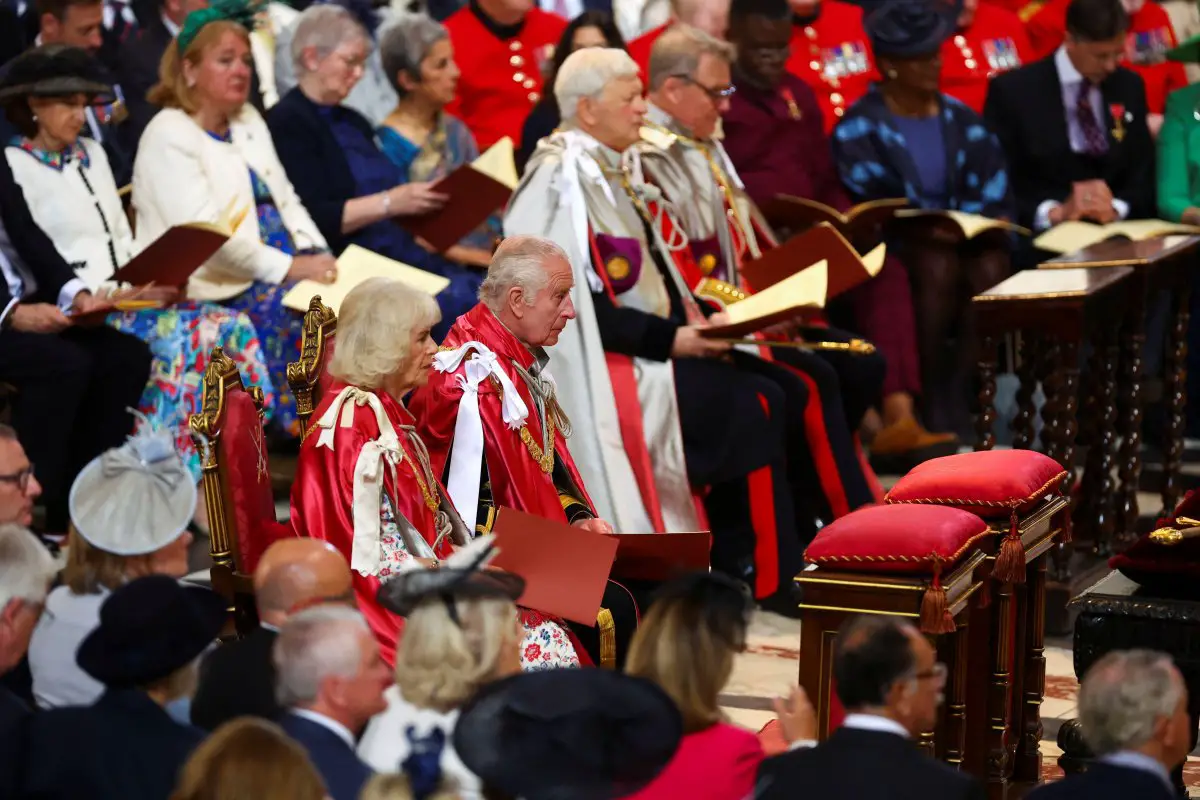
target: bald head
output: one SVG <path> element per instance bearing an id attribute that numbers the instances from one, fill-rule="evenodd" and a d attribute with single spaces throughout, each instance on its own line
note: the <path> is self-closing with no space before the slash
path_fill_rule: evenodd
<path id="1" fill-rule="evenodd" d="M 351 595 L 351 575 L 346 559 L 330 544 L 322 540 L 307 538 L 288 538 L 273 543 L 263 555 L 254 574 L 254 587 L 260 620 L 265 623 L 278 626 L 296 609 L 324 600 L 349 600 Z"/>

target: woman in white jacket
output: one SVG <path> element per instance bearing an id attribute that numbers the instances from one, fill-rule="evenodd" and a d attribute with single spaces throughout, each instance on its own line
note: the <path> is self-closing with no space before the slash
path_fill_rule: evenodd
<path id="1" fill-rule="evenodd" d="M 278 400 L 275 421 L 286 433 L 297 434 L 295 407 L 286 384 L 286 364 L 298 358 L 302 316 L 282 306 L 282 298 L 291 284 L 304 278 L 328 283 L 336 279 L 336 264 L 322 236 L 295 193 L 276 154 L 269 131 L 260 115 L 247 103 L 252 68 L 249 29 L 254 20 L 253 10 L 240 0 L 217 0 L 206 9 L 191 13 L 160 64 L 160 83 L 150 91 L 149 100 L 162 107 L 143 133 L 134 167 L 133 192 L 138 244 L 148 244 L 174 225 L 199 221 L 232 224 L 235 232 L 228 242 L 191 277 L 187 296 L 245 312 L 258 330 Z"/>
<path id="2" fill-rule="evenodd" d="M 0 83 L 0 103 L 20 135 L 3 151 L 33 217 L 95 297 L 123 293 L 166 305 L 162 307 L 108 314 L 106 324 L 147 341 L 155 359 L 139 408 L 157 427 L 170 431 L 194 478 L 199 479 L 200 463 L 188 432 L 188 417 L 200 409 L 202 375 L 213 347 L 220 345 L 235 360 L 248 380 L 266 381 L 266 367 L 257 334 L 247 315 L 210 303 L 178 302 L 178 291 L 169 287 L 119 287 L 111 280 L 115 271 L 126 264 L 136 249 L 104 148 L 92 139 L 81 136 L 86 106 L 96 98 L 111 95 L 111 89 L 98 79 L 95 64 L 83 50 L 59 45 L 31 49 L 15 60 Z M 275 393 L 269 384 L 263 386 L 269 409 L 274 407 Z"/>

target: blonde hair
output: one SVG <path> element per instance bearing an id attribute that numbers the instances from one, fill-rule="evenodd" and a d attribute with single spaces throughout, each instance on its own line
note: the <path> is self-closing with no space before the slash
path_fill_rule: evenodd
<path id="1" fill-rule="evenodd" d="M 447 711 L 458 707 L 471 697 L 480 686 L 494 678 L 505 657 L 519 646 L 515 606 L 510 600 L 495 598 L 453 600 L 459 622 L 451 618 L 445 600 L 439 597 L 422 602 L 406 619 L 404 631 L 396 650 L 395 669 L 396 684 L 403 698 L 419 707 Z"/>
<path id="2" fill-rule="evenodd" d="M 657 599 L 642 619 L 632 639 L 625 669 L 626 674 L 646 678 L 658 684 L 674 701 L 682 716 L 685 734 L 703 730 L 724 719 L 718 704 L 718 696 L 732 674 L 735 656 L 741 645 L 737 641 L 704 623 L 704 613 L 690 597 L 678 596 Z"/>
<path id="3" fill-rule="evenodd" d="M 323 781 L 302 747 L 287 737 L 278 725 L 261 719 L 243 716 L 219 726 L 194 752 L 182 768 L 177 786 L 169 800 L 325 800 L 326 790 Z"/>
<path id="4" fill-rule="evenodd" d="M 367 280 L 350 291 L 341 304 L 338 321 L 337 344 L 328 369 L 332 376 L 349 384 L 365 389 L 380 389 L 386 380 L 406 365 L 409 358 L 413 331 L 424 326 L 431 326 L 440 320 L 440 312 L 433 297 L 393 279 L 380 277 Z"/>
<path id="5" fill-rule="evenodd" d="M 400 774 L 378 774 L 371 778 L 365 786 L 359 796 L 358 800 L 413 800 L 414 796 L 411 783 L 406 774 Z M 437 790 L 426 796 L 425 800 L 460 800 L 460 796 L 457 790 L 457 785 L 447 779 L 443 779 Z"/>
<path id="6" fill-rule="evenodd" d="M 164 108 L 178 108 L 190 114 L 198 109 L 195 87 L 188 86 L 183 69 L 184 60 L 195 67 L 201 63 L 207 51 L 227 32 L 236 33 L 250 47 L 249 32 L 241 25 L 230 20 L 218 20 L 206 24 L 196 35 L 184 53 L 180 54 L 176 41 L 172 41 L 165 50 L 159 65 L 159 82 L 147 92 L 147 100 L 154 105 Z"/>
<path id="7" fill-rule="evenodd" d="M 81 536 L 73 526 L 69 527 L 66 564 L 63 574 L 63 580 L 73 594 L 80 595 L 96 594 L 104 590 L 114 591 L 125 584 L 131 575 L 149 574 L 151 554 L 132 556 L 118 555 L 94 546 Z"/>

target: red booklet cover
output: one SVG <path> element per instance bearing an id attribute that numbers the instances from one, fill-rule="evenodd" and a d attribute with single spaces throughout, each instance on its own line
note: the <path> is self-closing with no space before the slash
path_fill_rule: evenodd
<path id="1" fill-rule="evenodd" d="M 502 506 L 499 510 L 492 531 L 496 538 L 498 553 L 490 565 L 514 573 L 525 579 L 526 587 L 518 603 L 523 606 L 584 625 L 594 626 L 619 545 L 616 539 L 584 531 L 564 523 L 546 519 Z"/>
<path id="2" fill-rule="evenodd" d="M 827 262 L 828 273 L 827 298 L 833 298 L 875 276 L 883 266 L 885 249 L 881 246 L 860 257 L 857 251 L 833 225 L 822 222 L 793 237 L 784 243 L 763 253 L 760 258 L 745 263 L 742 268 L 742 277 L 747 285 L 757 291 L 762 291 L 788 278 L 798 270 L 822 260 Z"/>
<path id="3" fill-rule="evenodd" d="M 616 558 L 612 571 L 613 576 L 620 579 L 655 581 L 666 581 L 685 573 L 708 570 L 711 545 L 711 533 L 707 531 L 689 532 L 636 534 L 607 534 L 609 538 L 615 539 L 618 543 Z"/>
<path id="4" fill-rule="evenodd" d="M 114 273 L 113 280 L 138 286 L 154 283 L 161 286 L 184 288 L 192 274 L 220 249 L 231 234 L 218 226 L 204 223 L 190 223 L 172 227 L 150 244 Z"/>

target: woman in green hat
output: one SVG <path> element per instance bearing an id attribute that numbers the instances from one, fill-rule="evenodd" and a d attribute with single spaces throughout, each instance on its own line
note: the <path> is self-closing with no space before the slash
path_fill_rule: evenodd
<path id="1" fill-rule="evenodd" d="M 1200 225 L 1200 84 L 1191 84 L 1170 94 L 1167 99 L 1163 124 L 1158 136 L 1157 189 L 1159 214 L 1164 220 Z M 1200 63 L 1200 36 L 1195 36 L 1167 52 L 1167 59 L 1187 64 Z"/>

